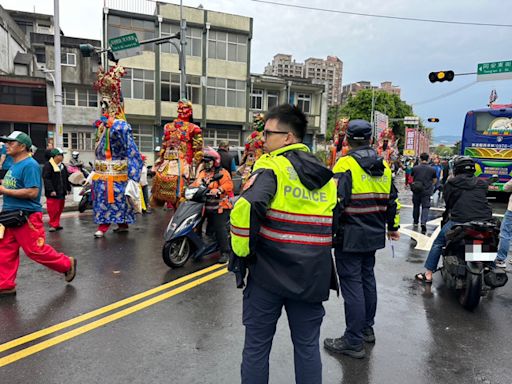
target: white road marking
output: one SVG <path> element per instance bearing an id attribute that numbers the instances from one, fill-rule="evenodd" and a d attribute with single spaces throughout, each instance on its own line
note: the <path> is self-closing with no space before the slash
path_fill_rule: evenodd
<path id="1" fill-rule="evenodd" d="M 433 233 L 429 236 L 420 233 L 404 227 L 412 227 L 412 224 L 406 224 L 400 227 L 399 232 L 412 238 L 416 240 L 416 244 L 415 249 L 420 250 L 426 251 L 430 251 L 430 250 L 435 239 L 439 233 L 441 229 L 441 222 L 442 218 L 437 218 L 426 223 L 428 224 L 437 226 Z"/>

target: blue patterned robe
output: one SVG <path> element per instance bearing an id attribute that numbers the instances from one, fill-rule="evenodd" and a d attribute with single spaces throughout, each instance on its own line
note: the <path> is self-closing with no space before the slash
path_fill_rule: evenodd
<path id="1" fill-rule="evenodd" d="M 93 183 L 93 202 L 94 220 L 96 224 L 119 224 L 123 223 L 130 224 L 135 222 L 135 214 L 132 208 L 127 202 L 125 195 L 125 189 L 128 182 L 114 182 L 114 196 L 115 202 L 112 204 L 108 203 L 107 181 L 101 180 L 95 180 Z M 131 126 L 125 121 L 116 119 L 110 130 L 110 143 L 112 160 L 128 160 L 128 178 L 139 183 L 143 163 L 138 148 L 133 139 Z M 106 135 L 102 136 L 96 148 L 95 154 L 97 160 L 106 160 L 105 149 L 105 145 Z"/>

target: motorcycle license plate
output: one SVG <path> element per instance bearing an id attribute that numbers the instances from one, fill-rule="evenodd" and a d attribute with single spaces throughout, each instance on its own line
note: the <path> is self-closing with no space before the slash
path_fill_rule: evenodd
<path id="1" fill-rule="evenodd" d="M 488 249 L 489 247 L 480 242 L 476 241 L 472 243 L 465 245 L 465 261 L 476 262 L 478 261 L 483 262 L 490 262 L 495 260 L 497 255 L 496 251 L 493 252 Z"/>

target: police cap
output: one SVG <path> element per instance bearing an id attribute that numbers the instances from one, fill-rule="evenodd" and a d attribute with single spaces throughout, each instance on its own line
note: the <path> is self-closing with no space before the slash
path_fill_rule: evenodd
<path id="1" fill-rule="evenodd" d="M 348 125 L 347 132 L 348 139 L 361 141 L 370 139 L 372 135 L 372 128 L 369 122 L 365 120 L 358 119 L 356 120 L 351 120 Z"/>

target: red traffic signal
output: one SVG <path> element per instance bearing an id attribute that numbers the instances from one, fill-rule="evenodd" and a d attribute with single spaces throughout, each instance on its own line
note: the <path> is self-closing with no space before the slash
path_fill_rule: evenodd
<path id="1" fill-rule="evenodd" d="M 445 71 L 431 72 L 429 75 L 429 79 L 431 83 L 438 82 L 451 81 L 453 80 L 455 75 L 453 71 L 449 70 L 450 71 Z"/>
<path id="2" fill-rule="evenodd" d="M 435 123 L 439 122 L 439 118 L 428 118 L 428 120 L 427 118 L 428 122 L 432 122 Z"/>

